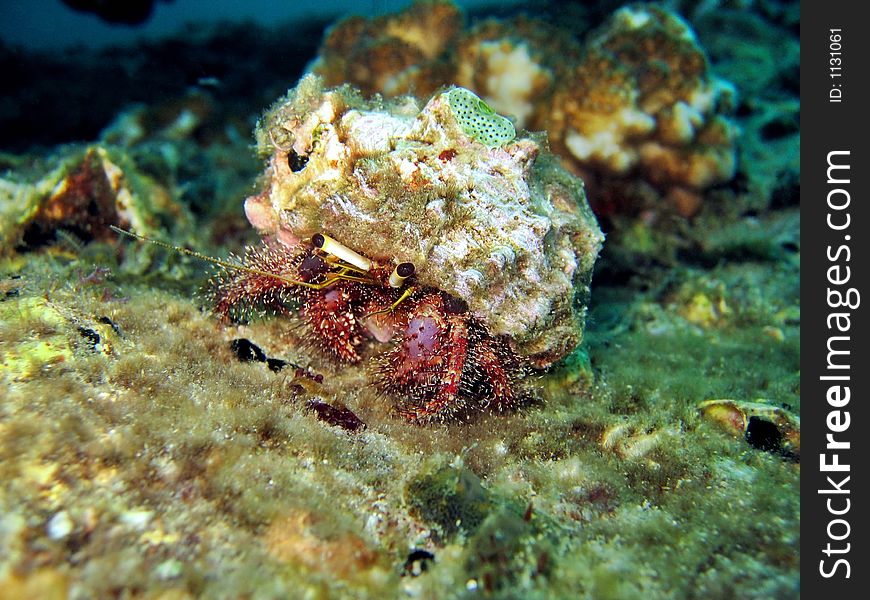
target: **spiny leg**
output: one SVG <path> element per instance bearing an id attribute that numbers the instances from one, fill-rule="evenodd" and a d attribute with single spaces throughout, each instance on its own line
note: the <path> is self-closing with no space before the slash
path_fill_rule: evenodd
<path id="1" fill-rule="evenodd" d="M 211 281 L 210 295 L 216 313 L 226 319 L 241 316 L 246 317 L 255 312 L 264 312 L 276 314 L 286 314 L 290 312 L 287 303 L 297 299 L 302 289 L 294 276 L 303 257 L 299 249 L 289 249 L 279 244 L 270 246 L 263 244 L 259 246 L 246 248 L 243 264 L 246 269 L 223 268 Z"/>
<path id="2" fill-rule="evenodd" d="M 306 293 L 300 310 L 302 318 L 306 326 L 308 341 L 313 345 L 345 362 L 356 363 L 360 360 L 358 349 L 363 340 L 363 331 L 355 310 L 352 296 L 346 284 L 338 283 L 330 288 Z"/>

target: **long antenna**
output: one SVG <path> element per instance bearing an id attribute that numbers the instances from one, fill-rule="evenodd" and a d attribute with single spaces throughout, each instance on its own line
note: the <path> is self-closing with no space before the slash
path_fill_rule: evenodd
<path id="1" fill-rule="evenodd" d="M 277 279 L 293 285 L 310 286 L 306 282 L 302 282 L 273 273 L 212 257 L 183 247 L 177 246 L 158 240 L 146 237 L 130 231 L 122 229 L 113 225 L 108 227 L 117 233 L 130 237 L 139 241 L 150 243 L 166 249 L 191 256 L 204 261 L 217 265 L 226 269 L 241 271 L 264 277 Z"/>

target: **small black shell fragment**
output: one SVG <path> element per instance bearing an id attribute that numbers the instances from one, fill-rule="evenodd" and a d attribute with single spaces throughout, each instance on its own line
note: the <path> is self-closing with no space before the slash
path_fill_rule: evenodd
<path id="1" fill-rule="evenodd" d="M 419 549 L 414 549 L 408 556 L 403 567 L 403 574 L 413 576 L 415 577 L 427 571 L 429 561 L 434 561 L 434 554 L 425 550 Z"/>
<path id="2" fill-rule="evenodd" d="M 261 362 L 265 362 L 267 358 L 264 352 L 257 346 L 247 339 L 243 338 L 239 338 L 231 341 L 230 348 L 240 362 L 249 362 L 254 361 Z"/>
<path id="3" fill-rule="evenodd" d="M 112 328 L 115 333 L 119 335 L 121 334 L 120 327 L 115 323 L 107 316 L 103 316 L 98 318 L 98 322 L 108 325 Z"/>
<path id="4" fill-rule="evenodd" d="M 293 150 L 288 153 L 288 165 L 293 172 L 298 172 L 305 168 L 309 159 L 308 155 L 300 155 Z"/>
<path id="5" fill-rule="evenodd" d="M 288 362 L 281 359 L 273 358 L 267 358 L 266 362 L 269 369 L 274 372 L 279 372 L 288 365 Z"/>
<path id="6" fill-rule="evenodd" d="M 91 329 L 83 327 L 79 327 L 78 330 L 79 334 L 90 344 L 92 349 L 96 351 L 97 349 L 97 345 L 101 343 L 101 338 L 99 334 L 95 331 Z"/>

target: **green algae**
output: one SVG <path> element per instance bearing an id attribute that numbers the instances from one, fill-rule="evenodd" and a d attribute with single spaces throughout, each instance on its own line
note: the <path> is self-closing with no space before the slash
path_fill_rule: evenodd
<path id="1" fill-rule="evenodd" d="M 505 507 L 489 515 L 468 543 L 469 550 L 464 567 L 476 586 L 490 593 L 509 594 L 510 588 L 528 589 L 536 587 L 535 580 L 546 581 L 553 572 L 550 557 L 555 555 L 555 547 L 538 525 L 530 507 L 524 512 L 514 507 Z"/>
<path id="2" fill-rule="evenodd" d="M 577 355 L 541 380 L 544 402 L 514 415 L 484 416 L 472 423 L 423 428 L 405 424 L 359 379 L 365 375 L 299 350 L 279 319 L 226 327 L 198 309 L 191 280 L 183 291 L 162 278 L 145 285 L 121 264 L 103 284 L 52 286 L 51 281 L 76 280 L 80 263 L 60 261 L 47 254 L 31 255 L 17 278 L 19 295 L 0 302 L 1 325 L 17 345 L 63 338 L 70 346 L 61 369 L 5 383 L 0 446 L 6 486 L 0 499 L 9 520 L 22 516 L 5 564 L 29 573 L 37 545 L 49 548 L 52 564 L 62 565 L 75 550 L 87 570 L 72 570 L 73 579 L 96 595 L 128 590 L 179 590 L 215 598 L 251 594 L 277 598 L 293 589 L 334 596 L 382 597 L 425 588 L 424 597 L 460 597 L 484 590 L 492 597 L 669 598 L 673 590 L 704 589 L 716 598 L 731 592 L 749 598 L 794 596 L 797 563 L 799 467 L 723 433 L 697 418 L 697 401 L 713 397 L 770 397 L 799 409 L 797 369 L 799 323 L 792 318 L 798 293 L 789 268 L 755 262 L 673 271 L 669 286 L 643 291 L 601 286 L 595 290 L 589 338 Z M 241 335 L 253 340 L 269 354 L 309 365 L 325 375 L 324 383 L 296 397 L 290 373 L 273 373 L 260 363 L 238 363 L 228 345 Z M 369 427 L 354 436 L 315 420 L 303 407 L 306 396 L 345 402 Z M 605 434 L 627 424 L 627 448 L 634 436 L 657 435 L 661 439 L 643 454 L 619 453 L 601 444 Z M 117 327 L 109 353 L 95 352 L 77 330 L 83 324 L 115 331 L 98 317 L 107 316 Z M 731 308 L 716 321 L 697 321 L 686 308 L 699 293 Z M 398 576 L 408 551 L 421 545 L 436 557 L 418 578 Z M 355 564 L 370 576 L 354 578 L 332 560 L 315 566 L 299 558 L 320 548 Z M 62 509 L 70 515 L 73 530 L 63 541 L 47 538 L 46 521 Z M 143 510 L 154 516 L 143 523 L 134 516 Z M 165 561 L 178 561 L 184 568 L 169 571 Z M 782 335 L 771 336 L 764 327 L 778 327 Z"/>
<path id="3" fill-rule="evenodd" d="M 480 525 L 492 507 L 488 493 L 481 483 L 480 478 L 467 468 L 457 468 L 445 465 L 432 472 L 422 472 L 409 482 L 405 491 L 405 499 L 411 514 L 427 522 L 431 522 L 438 526 L 445 537 L 451 536 L 458 532 L 473 533 Z"/>

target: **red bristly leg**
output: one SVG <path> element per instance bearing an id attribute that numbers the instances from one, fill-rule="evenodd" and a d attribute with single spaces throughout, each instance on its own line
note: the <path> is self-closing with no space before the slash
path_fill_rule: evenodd
<path id="1" fill-rule="evenodd" d="M 239 261 L 243 266 L 252 270 L 223 270 L 211 280 L 211 295 L 214 305 L 214 311 L 224 319 L 228 319 L 232 316 L 245 316 L 260 311 L 283 315 L 288 314 L 286 302 L 298 296 L 301 289 L 287 280 L 288 274 L 293 276 L 302 256 L 299 249 L 289 249 L 279 244 L 269 245 L 264 244 L 254 247 L 247 247 L 243 261 Z"/>
<path id="2" fill-rule="evenodd" d="M 424 405 L 413 409 L 413 420 L 421 421 L 428 421 L 434 417 L 448 416 L 452 413 L 463 408 L 465 403 L 459 397 L 461 379 L 467 357 L 468 343 L 468 329 L 464 319 L 453 316 L 448 319 L 449 332 L 446 338 L 446 343 L 441 344 L 441 368 L 438 379 L 434 382 L 437 386 L 437 391 Z"/>
<path id="3" fill-rule="evenodd" d="M 483 338 L 469 350 L 469 360 L 473 365 L 472 371 L 476 381 L 472 383 L 472 388 L 476 383 L 481 396 L 479 400 L 486 402 L 486 407 L 496 410 L 503 410 L 510 407 L 515 403 L 514 387 L 516 378 L 508 371 L 514 366 L 510 363 L 515 362 L 497 342 L 490 338 Z"/>
<path id="4" fill-rule="evenodd" d="M 340 282 L 323 290 L 311 291 L 305 295 L 301 312 L 309 331 L 309 340 L 323 351 L 333 354 L 344 362 L 359 363 L 360 357 L 357 349 L 363 341 L 361 325 L 355 312 L 349 287 L 352 283 Z"/>

